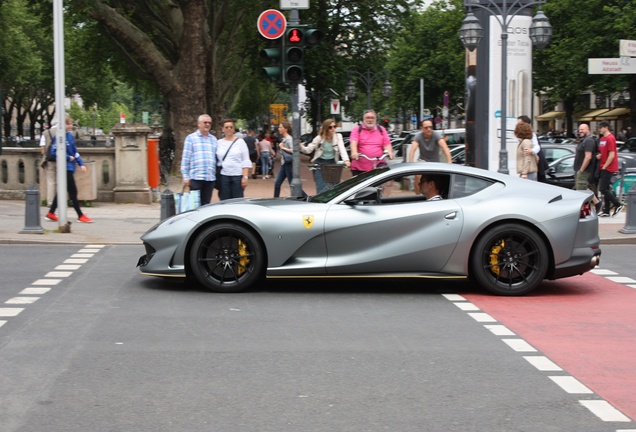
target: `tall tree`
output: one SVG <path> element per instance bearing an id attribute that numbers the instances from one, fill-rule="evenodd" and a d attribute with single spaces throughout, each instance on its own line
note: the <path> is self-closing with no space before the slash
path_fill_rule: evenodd
<path id="1" fill-rule="evenodd" d="M 547 2 L 543 8 L 553 27 L 553 34 L 550 44 L 542 51 L 535 52 L 534 73 L 534 87 L 550 97 L 553 103 L 563 101 L 566 112 L 566 131 L 573 131 L 573 111 L 588 107 L 579 105 L 580 95 L 587 91 L 604 92 L 615 92 L 632 86 L 631 96 L 633 121 L 636 117 L 636 85 L 630 83 L 634 78 L 627 75 L 588 75 L 588 58 L 597 58 L 618 57 L 619 39 L 636 39 L 636 10 L 631 0 L 560 0 Z"/>
<path id="2" fill-rule="evenodd" d="M 183 143 L 185 136 L 196 126 L 196 118 L 203 113 L 209 113 L 219 122 L 242 89 L 240 78 L 243 71 L 245 46 L 256 41 L 255 25 L 258 14 L 273 2 L 248 0 L 77 0 L 72 4 L 80 7 L 96 22 L 139 76 L 154 82 L 164 97 L 166 110 L 168 127 L 172 126 L 178 144 Z M 175 168 L 180 161 L 182 145 L 176 147 Z"/>
<path id="3" fill-rule="evenodd" d="M 463 102 L 464 88 L 465 52 L 458 37 L 458 30 L 465 15 L 463 8 L 463 0 L 440 0 L 425 9 L 413 13 L 403 31 L 399 32 L 395 38 L 395 47 L 391 52 L 389 66 L 400 78 L 394 87 L 395 92 L 394 105 L 397 110 L 404 112 L 419 112 L 420 79 L 424 79 L 425 89 L 425 108 L 435 111 L 437 107 L 442 105 L 444 92 L 448 91 L 454 104 Z"/>

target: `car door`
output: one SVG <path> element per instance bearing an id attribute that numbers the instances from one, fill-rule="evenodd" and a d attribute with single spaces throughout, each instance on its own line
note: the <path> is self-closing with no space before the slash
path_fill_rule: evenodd
<path id="1" fill-rule="evenodd" d="M 422 196 L 416 196 L 413 191 L 404 191 L 401 182 L 394 180 L 389 192 L 386 186 L 377 185 L 382 191 L 382 202 L 351 204 L 342 203 L 330 207 L 325 218 L 325 239 L 327 250 L 327 273 L 344 275 L 364 273 L 376 274 L 401 272 L 406 273 L 439 272 L 445 265 L 455 248 L 462 230 L 464 216 L 461 208 L 455 200 L 424 201 Z"/>

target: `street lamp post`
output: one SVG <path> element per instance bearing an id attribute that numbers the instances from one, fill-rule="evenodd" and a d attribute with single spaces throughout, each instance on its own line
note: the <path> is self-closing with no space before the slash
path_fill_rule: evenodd
<path id="1" fill-rule="evenodd" d="M 382 87 L 383 96 L 387 98 L 391 96 L 393 88 L 389 80 L 390 71 L 386 70 L 382 73 L 379 72 L 374 74 L 368 69 L 364 74 L 354 71 L 349 71 L 348 74 L 349 80 L 345 88 L 346 95 L 350 98 L 354 98 L 356 94 L 356 86 L 352 79 L 352 75 L 357 77 L 365 87 L 367 96 L 367 110 L 371 109 L 371 90 L 374 83 L 384 75 L 386 77 Z"/>
<path id="2" fill-rule="evenodd" d="M 460 28 L 460 39 L 465 47 L 471 52 L 476 48 L 483 37 L 483 29 L 478 20 L 472 12 L 472 7 L 476 7 L 484 10 L 494 16 L 501 27 L 501 45 L 502 49 L 501 60 L 501 146 L 499 154 L 499 173 L 508 174 L 508 154 L 506 145 L 507 99 L 507 52 L 508 28 L 513 18 L 525 9 L 539 5 L 539 10 L 533 18 L 529 31 L 531 41 L 538 49 L 542 49 L 549 43 L 552 33 L 552 28 L 541 7 L 547 0 L 524 1 L 520 0 L 465 0 L 464 5 L 469 11 Z"/>

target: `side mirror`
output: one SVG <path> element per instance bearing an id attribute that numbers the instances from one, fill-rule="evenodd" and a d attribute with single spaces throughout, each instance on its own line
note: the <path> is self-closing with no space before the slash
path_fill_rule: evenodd
<path id="1" fill-rule="evenodd" d="M 344 201 L 345 204 L 350 205 L 354 205 L 366 203 L 377 203 L 380 201 L 379 190 L 375 187 L 366 187 L 358 192 L 354 195 Z"/>

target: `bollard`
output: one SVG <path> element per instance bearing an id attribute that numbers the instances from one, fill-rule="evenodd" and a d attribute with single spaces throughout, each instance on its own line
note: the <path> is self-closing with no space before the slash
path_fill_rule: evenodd
<path id="1" fill-rule="evenodd" d="M 161 213 L 160 220 L 162 221 L 176 214 L 174 194 L 170 189 L 166 189 L 161 195 Z"/>
<path id="2" fill-rule="evenodd" d="M 44 230 L 40 224 L 40 198 L 39 191 L 33 184 L 30 189 L 26 190 L 25 203 L 26 203 L 25 214 L 25 227 L 18 233 L 35 234 L 43 234 Z"/>
<path id="3" fill-rule="evenodd" d="M 626 217 L 625 226 L 619 230 L 620 233 L 627 234 L 636 234 L 636 187 L 632 187 L 627 194 Z"/>

